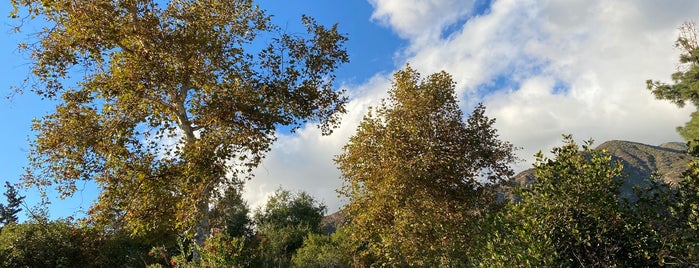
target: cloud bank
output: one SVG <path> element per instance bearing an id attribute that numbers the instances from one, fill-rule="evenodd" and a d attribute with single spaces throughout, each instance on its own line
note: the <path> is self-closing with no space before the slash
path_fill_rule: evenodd
<path id="1" fill-rule="evenodd" d="M 561 134 L 569 133 L 579 140 L 592 138 L 600 142 L 613 139 L 631 140 L 651 144 L 682 140 L 673 130 L 689 119 L 690 108 L 680 109 L 667 102 L 655 100 L 645 88 L 645 80 L 650 79 L 668 81 L 675 68 L 679 52 L 672 46 L 677 34 L 677 28 L 683 21 L 695 19 L 699 11 L 699 1 L 549 1 L 501 0 L 490 2 L 471 1 L 369 0 L 375 10 L 368 19 L 388 28 L 409 43 L 395 54 L 398 69 L 408 62 L 424 76 L 444 69 L 455 77 L 462 107 L 467 114 L 476 103 L 484 101 L 489 116 L 497 119 L 496 126 L 502 138 L 522 148 L 517 154 L 526 161 L 516 166 L 519 170 L 529 167 L 534 153 L 560 144 Z M 263 204 L 267 197 L 279 186 L 293 190 L 304 190 L 327 204 L 332 213 L 344 203 L 334 191 L 341 186 L 341 180 L 332 160 L 353 133 L 368 107 L 377 105 L 390 87 L 390 74 L 378 74 L 363 84 L 348 87 L 351 98 L 341 126 L 330 136 L 321 136 L 319 131 L 310 125 L 294 134 L 281 136 L 263 164 L 255 171 L 256 177 L 247 183 L 245 196 L 253 207 Z M 475 10 L 475 5 L 486 5 L 482 10 Z"/>

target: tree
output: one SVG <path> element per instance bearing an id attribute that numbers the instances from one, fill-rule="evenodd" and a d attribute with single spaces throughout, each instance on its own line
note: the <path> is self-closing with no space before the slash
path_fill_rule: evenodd
<path id="1" fill-rule="evenodd" d="M 486 117 L 484 106 L 478 104 L 466 122 L 462 122 L 462 113 L 458 106 L 454 90 L 455 84 L 447 72 L 438 72 L 422 80 L 419 73 L 408 66 L 403 70 L 396 72 L 389 96 L 378 109 L 369 112 L 336 160 L 344 181 L 340 193 L 350 199 L 345 211 L 351 220 L 349 225 L 353 238 L 366 244 L 365 257 L 376 258 L 386 266 L 463 266 L 467 260 L 473 223 L 486 212 L 495 199 L 492 185 L 503 181 L 514 174 L 508 165 L 515 161 L 512 145 L 498 139 L 493 120 Z"/>
<path id="2" fill-rule="evenodd" d="M 699 41 L 694 22 L 687 21 L 679 27 L 680 34 L 674 46 L 681 50 L 678 71 L 672 74 L 673 84 L 667 84 L 659 81 L 647 80 L 647 87 L 654 94 L 657 99 L 669 100 L 682 108 L 688 101 L 696 107 L 699 106 Z M 687 122 L 684 127 L 678 127 L 677 130 L 682 137 L 688 142 L 690 152 L 694 155 L 699 155 L 699 111 L 695 111 L 691 115 L 690 121 Z"/>
<path id="3" fill-rule="evenodd" d="M 658 260 L 650 257 L 656 253 L 646 244 L 651 237 L 641 232 L 639 219 L 644 217 L 644 211 L 639 215 L 632 212 L 619 197 L 619 189 L 622 183 L 622 165 L 606 153 L 591 149 L 591 140 L 582 146 L 582 152 L 571 136 L 564 136 L 565 145 L 552 149 L 553 159 L 548 159 L 538 152 L 535 164 L 535 180 L 531 185 L 520 185 L 514 193 L 521 198 L 519 202 L 509 205 L 497 214 L 493 214 L 487 223 L 491 223 L 489 228 L 484 229 L 478 257 L 480 265 L 490 267 L 519 267 L 523 266 L 544 267 L 645 267 L 659 265 Z"/>
<path id="4" fill-rule="evenodd" d="M 294 194 L 286 190 L 278 189 L 268 200 L 264 207 L 258 208 L 253 216 L 256 227 L 261 238 L 259 253 L 261 264 L 265 267 L 285 267 L 290 265 L 291 259 L 294 254 L 303 244 L 305 237 L 314 233 L 319 234 L 321 231 L 320 223 L 326 211 L 326 206 L 317 201 L 311 196 L 305 192 L 301 192 Z"/>
<path id="5" fill-rule="evenodd" d="M 217 201 L 211 212 L 211 226 L 225 232 L 232 237 L 240 237 L 245 238 L 252 235 L 252 221 L 248 215 L 250 212 L 248 205 L 243 199 L 241 194 L 242 190 L 237 187 L 229 187 L 224 193 L 222 197 Z"/>
<path id="6" fill-rule="evenodd" d="M 676 202 L 670 203 L 670 209 L 672 217 L 668 218 L 667 225 L 675 227 L 672 233 L 674 240 L 671 246 L 672 250 L 667 259 L 668 263 L 690 266 L 699 266 L 699 233 L 699 161 L 695 161 L 690 163 L 687 170 L 683 174 L 683 180 L 677 188 L 675 195 Z"/>
<path id="7" fill-rule="evenodd" d="M 699 165 L 696 161 L 691 163 L 683 174 L 683 181 L 676 187 L 654 184 L 652 188 L 646 189 L 642 194 L 642 208 L 656 213 L 643 222 L 653 228 L 653 233 L 660 237 L 652 240 L 659 249 L 655 254 L 660 263 L 666 263 L 685 266 L 699 266 L 699 246 L 696 242 L 699 237 L 699 195 Z M 647 88 L 652 91 L 656 98 L 669 100 L 682 108 L 688 101 L 699 108 L 699 36 L 694 21 L 686 21 L 679 27 L 680 33 L 675 43 L 675 47 L 681 50 L 678 71 L 672 74 L 673 85 L 651 80 L 647 80 Z M 680 135 L 688 142 L 690 155 L 699 156 L 699 109 L 691 114 L 690 119 L 684 126 L 676 128 Z"/>
<path id="8" fill-rule="evenodd" d="M 91 0 L 65 1 L 11 0 L 15 9 L 11 15 L 17 18 L 26 10 L 26 17 L 45 20 L 44 29 L 36 34 L 36 43 L 19 45 L 31 55 L 34 83 L 29 84 L 34 92 L 57 103 L 55 111 L 35 121 L 32 128 L 38 135 L 33 139 L 26 184 L 41 186 L 55 186 L 64 197 L 75 192 L 77 180 L 95 181 L 102 190 L 97 203 L 91 209 L 92 220 L 117 228 L 126 228 L 136 234 L 147 233 L 157 239 L 173 232 L 195 233 L 196 242 L 201 245 L 208 232 L 208 209 L 218 189 L 250 177 L 249 171 L 258 165 L 274 140 L 277 127 L 284 126 L 295 128 L 308 121 L 316 121 L 327 135 L 336 123 L 346 101 L 341 92 L 333 89 L 334 70 L 349 59 L 343 45 L 346 39 L 335 26 L 327 28 L 304 16 L 301 21 L 308 27 L 305 35 L 286 34 L 270 22 L 270 17 L 250 0 L 217 1 Z M 75 84 L 70 76 L 77 76 L 82 79 Z"/>
<path id="9" fill-rule="evenodd" d="M 0 223 L 3 227 L 9 224 L 16 224 L 18 220 L 17 214 L 22 210 L 20 206 L 25 197 L 26 196 L 20 196 L 17 190 L 13 185 L 6 181 L 5 184 L 6 191 L 4 194 L 7 200 L 7 204 L 0 204 Z"/>
<path id="10" fill-rule="evenodd" d="M 688 166 L 687 170 L 683 172 L 681 181 L 676 185 L 668 185 L 661 181 L 656 181 L 638 192 L 639 200 L 636 205 L 640 226 L 639 231 L 634 236 L 644 242 L 644 249 L 651 258 L 659 264 L 683 266 L 699 266 L 699 214 L 699 162 L 693 161 Z"/>

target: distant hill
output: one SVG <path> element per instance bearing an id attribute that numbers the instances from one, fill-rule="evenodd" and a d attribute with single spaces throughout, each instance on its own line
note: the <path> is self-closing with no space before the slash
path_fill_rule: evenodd
<path id="1" fill-rule="evenodd" d="M 686 169 L 687 165 L 694 157 L 686 154 L 687 148 L 685 144 L 677 142 L 666 143 L 656 146 L 626 141 L 608 141 L 598 146 L 597 149 L 604 149 L 613 156 L 616 160 L 620 160 L 624 167 L 624 173 L 628 176 L 626 184 L 636 185 L 641 184 L 651 176 L 656 175 L 670 185 L 677 185 L 680 179 L 681 173 Z"/>
<path id="2" fill-rule="evenodd" d="M 322 232 L 325 234 L 329 234 L 334 233 L 337 229 L 346 223 L 347 219 L 346 215 L 345 215 L 340 211 L 333 213 L 326 216 L 321 220 L 321 224 Z"/>
<path id="3" fill-rule="evenodd" d="M 672 142 L 666 143 L 656 146 L 628 141 L 615 140 L 602 143 L 595 149 L 604 150 L 612 156 L 614 160 L 620 161 L 624 167 L 623 172 L 625 176 L 625 181 L 620 190 L 622 194 L 627 196 L 632 193 L 633 186 L 641 186 L 648 183 L 648 179 L 652 176 L 659 176 L 662 180 L 671 185 L 675 185 L 679 182 L 681 173 L 685 170 L 687 165 L 694 157 L 686 154 L 687 147 L 684 143 L 678 142 Z M 528 184 L 534 182 L 534 168 L 523 171 L 514 177 L 515 184 Z"/>

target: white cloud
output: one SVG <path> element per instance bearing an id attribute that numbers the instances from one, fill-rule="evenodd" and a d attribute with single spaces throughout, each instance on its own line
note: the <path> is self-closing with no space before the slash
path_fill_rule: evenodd
<path id="1" fill-rule="evenodd" d="M 365 114 L 370 106 L 377 106 L 381 98 L 386 97 L 386 92 L 391 83 L 385 75 L 377 75 L 364 84 L 349 89 L 352 99 L 347 105 L 347 113 L 343 116 L 341 125 L 330 136 L 322 136 L 320 130 L 310 124 L 293 134 L 280 136 L 278 141 L 273 146 L 271 152 L 255 172 L 255 177 L 246 183 L 244 196 L 252 208 L 260 207 L 278 187 L 294 191 L 305 191 L 317 198 L 328 206 L 329 212 L 336 212 L 342 203 L 337 197 L 336 189 L 340 189 L 342 181 L 333 161 L 334 158 L 355 131 L 358 124 Z"/>
<path id="2" fill-rule="evenodd" d="M 397 53 L 424 75 L 441 70 L 451 73 L 457 82 L 462 104 L 468 110 L 475 102 L 484 101 L 489 115 L 497 119 L 496 127 L 503 138 L 524 149 L 518 154 L 527 161 L 519 169 L 531 163 L 533 153 L 540 150 L 547 151 L 552 147 L 560 144 L 561 134 L 569 133 L 579 140 L 593 138 L 599 142 L 614 139 L 623 139 L 652 144 L 681 140 L 673 129 L 687 120 L 691 109 L 679 109 L 668 102 L 655 100 L 645 88 L 645 79 L 668 80 L 675 67 L 678 53 L 672 46 L 681 21 L 695 19 L 699 13 L 699 1 L 552 1 L 500 0 L 493 3 L 488 13 L 475 16 L 469 15 L 473 5 L 472 1 L 370 0 L 375 9 L 373 16 L 410 42 L 406 49 Z M 281 137 L 253 180 L 246 185 L 251 204 L 262 204 L 262 196 L 271 192 L 280 184 L 287 188 L 305 190 L 325 201 L 333 212 L 340 203 L 334 191 L 341 184 L 332 159 L 350 136 L 369 105 L 375 104 L 391 85 L 383 78 L 376 78 L 357 88 L 351 88 L 352 98 L 341 128 L 330 137 L 320 137 L 319 132 L 311 128 L 302 129 L 298 134 Z M 464 24 L 445 38 L 440 34 L 444 29 L 457 22 Z"/>
<path id="3" fill-rule="evenodd" d="M 400 36 L 407 39 L 411 39 L 412 42 L 422 42 L 431 39 L 438 38 L 441 34 L 445 27 L 457 22 L 472 11 L 473 1 L 455 0 L 430 0 L 414 1 L 392 0 L 368 0 L 375 9 L 371 18 L 391 28 Z"/>
<path id="4" fill-rule="evenodd" d="M 560 134 L 571 133 L 578 139 L 593 138 L 601 142 L 611 139 L 627 139 L 654 144 L 680 139 L 673 129 L 688 118 L 688 110 L 681 110 L 666 102 L 655 100 L 645 88 L 645 79 L 668 79 L 677 59 L 677 52 L 671 47 L 676 35 L 676 28 L 683 20 L 692 19 L 699 7 L 696 2 L 667 6 L 652 2 L 608 1 L 534 1 L 502 0 L 494 3 L 489 14 L 469 19 L 460 31 L 438 45 L 422 46 L 418 44 L 411 47 L 412 57 L 408 59 L 422 72 L 432 72 L 442 69 L 453 74 L 458 83 L 464 107 L 472 107 L 474 102 L 485 101 L 490 115 L 497 118 L 497 127 L 504 138 L 524 148 L 519 155 L 529 161 L 534 152 L 548 149 L 560 143 Z M 518 168 L 527 167 L 527 162 Z"/>

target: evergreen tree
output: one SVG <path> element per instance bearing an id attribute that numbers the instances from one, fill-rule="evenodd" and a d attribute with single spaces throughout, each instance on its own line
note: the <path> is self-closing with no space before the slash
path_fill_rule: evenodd
<path id="1" fill-rule="evenodd" d="M 278 189 L 268 200 L 265 206 L 257 209 L 253 217 L 258 233 L 261 238 L 259 248 L 260 264 L 264 267 L 286 267 L 290 265 L 292 257 L 303 244 L 306 237 L 311 234 L 320 234 L 321 230 L 320 223 L 326 211 L 326 206 L 316 200 L 306 192 L 292 193 L 286 190 Z"/>
<path id="2" fill-rule="evenodd" d="M 647 80 L 647 87 L 654 94 L 657 99 L 662 99 L 671 101 L 680 107 L 684 107 L 687 102 L 693 104 L 696 109 L 699 105 L 699 42 L 696 28 L 694 22 L 686 22 L 679 28 L 680 34 L 674 45 L 681 50 L 678 71 L 672 74 L 672 78 L 673 84 L 665 84 L 667 83 L 651 80 Z M 689 148 L 689 152 L 694 155 L 699 155 L 699 109 L 691 114 L 690 120 L 682 127 L 678 127 L 677 130 L 682 137 L 688 142 Z"/>
<path id="3" fill-rule="evenodd" d="M 14 186 L 7 181 L 6 180 L 5 185 L 6 190 L 4 194 L 7 200 L 7 204 L 0 204 L 0 223 L 4 226 L 11 224 L 16 224 L 18 220 L 17 214 L 22 210 L 20 206 L 25 197 L 26 196 L 20 196 L 18 192 Z"/>
<path id="4" fill-rule="evenodd" d="M 225 190 L 223 195 L 216 203 L 211 212 L 211 227 L 227 232 L 232 237 L 247 237 L 252 235 L 252 221 L 248 215 L 250 211 L 247 203 L 243 199 L 240 187 L 230 187 Z"/>

